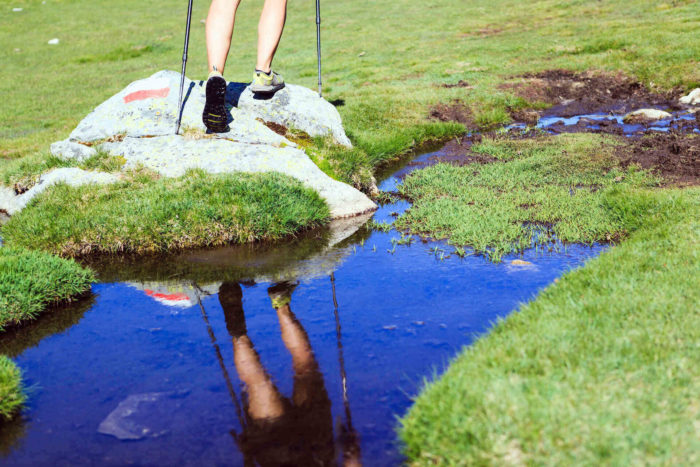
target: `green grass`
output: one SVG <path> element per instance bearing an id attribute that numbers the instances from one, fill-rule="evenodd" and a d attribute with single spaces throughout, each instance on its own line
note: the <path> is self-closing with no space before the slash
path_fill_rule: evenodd
<path id="1" fill-rule="evenodd" d="M 634 76 L 650 87 L 689 88 L 700 85 L 700 70 L 697 66 L 700 44 L 696 39 L 700 11 L 697 1 L 646 2 L 642 0 L 594 2 L 582 0 L 546 0 L 533 3 L 514 0 L 436 0 L 419 4 L 405 0 L 379 0 L 370 4 L 345 0 L 325 4 L 322 18 L 324 94 L 328 100 L 345 102 L 339 109 L 347 131 L 361 155 L 315 144 L 326 160 L 338 165 L 337 178 L 365 185 L 367 171 L 426 140 L 443 139 L 462 130 L 460 125 L 427 121 L 428 107 L 460 97 L 474 112 L 476 121 L 485 126 L 508 121 L 508 108 L 522 106 L 523 102 L 499 86 L 503 80 L 518 74 L 553 68 L 619 70 Z M 179 70 L 186 6 L 175 0 L 166 0 L 157 5 L 131 0 L 116 3 L 104 1 L 17 0 L 14 4 L 25 9 L 13 14 L 8 7 L 1 12 L 4 26 L 0 32 L 0 63 L 0 93 L 3 97 L 0 120 L 0 181 L 25 158 L 46 158 L 49 143 L 63 139 L 88 112 L 129 83 L 162 69 Z M 289 82 L 316 88 L 314 4 L 290 2 L 286 29 L 274 63 Z M 243 2 L 239 8 L 234 41 L 225 76 L 230 80 L 249 81 L 255 59 L 256 35 L 260 4 Z M 187 75 L 200 79 L 206 76 L 204 28 L 199 20 L 205 18 L 208 2 L 195 3 Z M 441 88 L 439 84 L 467 80 L 473 89 Z M 19 84 L 32 91 L 32 100 L 18 90 Z M 61 40 L 57 46 L 46 44 L 53 36 Z"/>
<path id="2" fill-rule="evenodd" d="M 531 302 L 499 323 L 486 335 L 464 350 L 437 381 L 428 384 L 406 417 L 402 419 L 401 437 L 410 461 L 417 465 L 697 465 L 700 461 L 700 446 L 697 435 L 700 412 L 697 396 L 700 392 L 700 348 L 700 286 L 700 253 L 697 247 L 700 240 L 700 189 L 655 192 L 645 191 L 618 204 L 618 212 L 638 217 L 640 228 L 626 241 L 561 278 Z"/>
<path id="3" fill-rule="evenodd" d="M 579 134 L 521 140 L 485 139 L 471 150 L 494 157 L 498 162 L 459 167 L 447 164 L 440 164 L 415 172 L 406 178 L 399 191 L 413 201 L 412 207 L 395 222 L 397 228 L 436 238 L 448 238 L 451 244 L 472 247 L 476 253 L 484 254 L 498 262 L 504 254 L 520 252 L 534 244 L 545 245 L 552 242 L 555 237 L 563 242 L 586 243 L 623 238 L 630 231 L 629 213 L 620 213 L 615 203 L 625 195 L 634 196 L 635 189 L 657 184 L 656 178 L 632 166 L 623 170 L 613 155 L 614 140 L 594 135 Z"/>
<path id="4" fill-rule="evenodd" d="M 14 363 L 7 356 L 0 355 L 0 426 L 7 420 L 13 417 L 25 401 L 25 397 L 22 391 L 22 384 L 21 373 Z"/>
<path id="5" fill-rule="evenodd" d="M 0 252 L 0 333 L 6 327 L 34 319 L 50 305 L 68 301 L 74 297 L 87 291 L 95 280 L 94 274 L 71 260 L 62 259 L 43 252 L 6 247 L 1 247 Z"/>
<path id="6" fill-rule="evenodd" d="M 12 217 L 1 231 L 9 245 L 44 250 L 64 256 L 80 256 L 92 253 L 151 253 L 195 247 L 278 239 L 304 229 L 321 225 L 329 219 L 329 210 L 319 195 L 299 182 L 278 174 L 236 174 L 212 176 L 192 170 L 186 176 L 175 179 L 153 179 L 144 174 L 136 175 L 132 180 L 104 186 L 71 187 L 66 185 L 58 186 L 34 200 L 31 206 Z M 66 205 L 72 206 L 71 210 L 64 209 Z"/>

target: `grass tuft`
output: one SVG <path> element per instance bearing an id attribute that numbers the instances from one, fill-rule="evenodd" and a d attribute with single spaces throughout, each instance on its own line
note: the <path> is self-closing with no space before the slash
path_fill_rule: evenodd
<path id="1" fill-rule="evenodd" d="M 71 260 L 62 259 L 43 252 L 6 247 L 1 247 L 0 252 L 0 331 L 9 326 L 33 319 L 48 306 L 69 300 L 87 291 L 95 280 L 94 274 Z"/>
<path id="2" fill-rule="evenodd" d="M 0 427 L 3 422 L 12 418 L 23 404 L 25 400 L 25 396 L 22 390 L 21 372 L 13 362 L 6 356 L 0 354 Z"/>
<path id="3" fill-rule="evenodd" d="M 152 179 L 144 174 L 133 180 L 111 185 L 74 187 L 58 185 L 32 202 L 27 208 L 11 218 L 1 231 L 8 244 L 47 251 L 62 255 L 75 257 L 95 253 L 147 253 L 169 251 L 195 247 L 278 239 L 301 230 L 321 225 L 329 219 L 329 209 L 319 195 L 295 180 L 279 174 L 235 174 L 214 176 L 192 170 L 186 176 L 176 179 Z"/>

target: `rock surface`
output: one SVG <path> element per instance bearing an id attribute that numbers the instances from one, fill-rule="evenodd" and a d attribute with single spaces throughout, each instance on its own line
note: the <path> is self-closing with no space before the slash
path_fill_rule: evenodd
<path id="1" fill-rule="evenodd" d="M 662 110 L 654 109 L 640 109 L 629 113 L 622 118 L 625 123 L 640 123 L 660 120 L 670 118 L 672 117 L 672 114 Z"/>
<path id="2" fill-rule="evenodd" d="M 207 136 L 201 117 L 205 101 L 204 82 L 186 79 L 181 134 L 175 135 L 180 74 L 163 70 L 146 79 L 134 82 L 99 106 L 78 124 L 67 140 L 52 144 L 52 153 L 63 158 L 83 159 L 90 156 L 95 149 L 124 157 L 126 169 L 141 165 L 169 177 L 181 176 L 187 169 L 198 168 L 211 173 L 242 172 L 279 172 L 296 178 L 319 193 L 329 205 L 332 219 L 349 217 L 375 210 L 376 206 L 367 196 L 350 186 L 332 179 L 324 173 L 292 142 L 269 128 L 291 127 L 313 136 L 331 136 L 339 144 L 351 146 L 342 126 L 339 114 L 332 105 L 307 88 L 289 84 L 269 99 L 262 99 L 252 93 L 244 83 L 230 83 L 227 88 L 227 100 L 230 112 L 230 132 Z"/>
<path id="3" fill-rule="evenodd" d="M 68 140 L 56 142 L 51 144 L 50 151 L 52 155 L 65 159 L 73 159 L 81 162 L 97 154 L 97 151 L 93 148 L 89 146 Z"/>
<path id="4" fill-rule="evenodd" d="M 700 105 L 700 88 L 696 88 L 690 91 L 687 96 L 680 97 L 679 101 L 681 104 L 690 105 Z"/>
<path id="5" fill-rule="evenodd" d="M 681 104 L 690 105 L 700 105 L 700 88 L 696 88 L 687 95 L 680 98 L 679 101 Z"/>
<path id="6" fill-rule="evenodd" d="M 65 183 L 72 186 L 78 186 L 88 184 L 105 184 L 117 182 L 120 178 L 113 174 L 98 172 L 86 171 L 79 168 L 59 168 L 50 171 L 42 175 L 34 186 L 25 192 L 19 195 L 15 194 L 14 190 L 7 188 L 0 189 L 0 209 L 5 210 L 9 215 L 13 215 L 23 209 L 33 199 L 51 186 L 60 183 Z"/>

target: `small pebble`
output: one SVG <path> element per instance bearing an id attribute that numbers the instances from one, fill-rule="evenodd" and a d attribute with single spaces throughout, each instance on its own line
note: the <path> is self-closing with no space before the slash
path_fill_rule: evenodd
<path id="1" fill-rule="evenodd" d="M 23 11 L 23 8 L 13 8 L 12 11 L 15 12 L 19 12 Z"/>
<path id="2" fill-rule="evenodd" d="M 48 41 L 49 46 L 50 45 L 55 45 L 59 44 L 59 40 L 58 38 L 54 38 Z"/>
<path id="3" fill-rule="evenodd" d="M 386 330 L 393 330 L 397 329 L 397 326 L 395 325 L 386 325 L 388 326 L 383 326 L 383 329 Z"/>

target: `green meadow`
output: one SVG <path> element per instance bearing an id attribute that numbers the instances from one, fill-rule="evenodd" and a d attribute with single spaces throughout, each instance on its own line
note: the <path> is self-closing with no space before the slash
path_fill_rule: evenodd
<path id="1" fill-rule="evenodd" d="M 699 190 L 668 187 L 654 173 L 619 165 L 611 155 L 614 139 L 588 135 L 572 135 L 513 142 L 492 136 L 472 149 L 496 161 L 475 169 L 439 165 L 414 173 L 400 190 L 415 204 L 396 225 L 411 232 L 442 238 L 496 260 L 539 242 L 525 225 L 551 226 L 547 234 L 573 242 L 617 241 L 610 250 L 557 281 L 457 356 L 445 374 L 427 383 L 399 430 L 409 462 L 418 465 L 587 464 L 697 464 L 700 460 L 697 433 L 700 374 L 698 368 Z M 509 123 L 512 111 L 546 106 L 520 98 L 505 83 L 517 83 L 523 74 L 555 69 L 624 73 L 652 91 L 683 93 L 700 85 L 700 2 L 691 0 L 643 1 L 546 0 L 535 2 L 508 0 L 350 1 L 322 2 L 324 93 L 337 106 L 354 147 L 351 151 L 317 138 L 304 146 L 323 171 L 367 191 L 378 168 L 426 144 L 447 140 L 466 131 L 462 123 L 430 119 L 431 106 L 458 102 L 467 112 L 469 128 L 487 130 Z M 327 210 L 318 197 L 282 176 L 220 177 L 195 173 L 168 182 L 137 170 L 112 187 L 52 188 L 0 229 L 12 249 L 0 248 L 1 273 L 12 280 L 0 290 L 0 303 L 23 304 L 5 316 L 33 316 L 49 304 L 83 292 L 92 280 L 90 273 L 53 257 L 35 256 L 27 248 L 73 257 L 87 252 L 158 251 L 222 242 L 277 238 L 326 222 Z M 63 139 L 87 113 L 129 83 L 163 69 L 179 70 L 187 4 L 181 1 L 18 0 L 0 10 L 0 96 L 0 184 L 31 186 L 41 172 L 67 163 L 48 155 L 49 143 Z M 285 32 L 273 66 L 290 82 L 316 89 L 314 2 L 290 2 Z M 251 80 L 260 2 L 241 2 L 225 77 L 233 82 Z M 195 1 L 187 76 L 202 79 L 207 75 L 203 25 L 208 3 Z M 19 371 L 5 358 L 0 358 L 0 414 L 8 418 L 23 402 Z M 34 282 L 17 271 L 35 263 L 56 273 Z M 119 162 L 102 156 L 83 164 L 86 169 L 118 171 Z M 283 198 L 293 215 L 274 213 L 264 219 L 256 214 L 278 208 Z M 216 192 L 215 204 L 189 208 Z M 214 219 L 218 221 L 213 237 L 204 227 Z M 466 87 L 444 87 L 464 80 Z M 177 222 L 186 213 L 192 223 Z M 69 216 L 63 206 L 75 206 Z"/>

